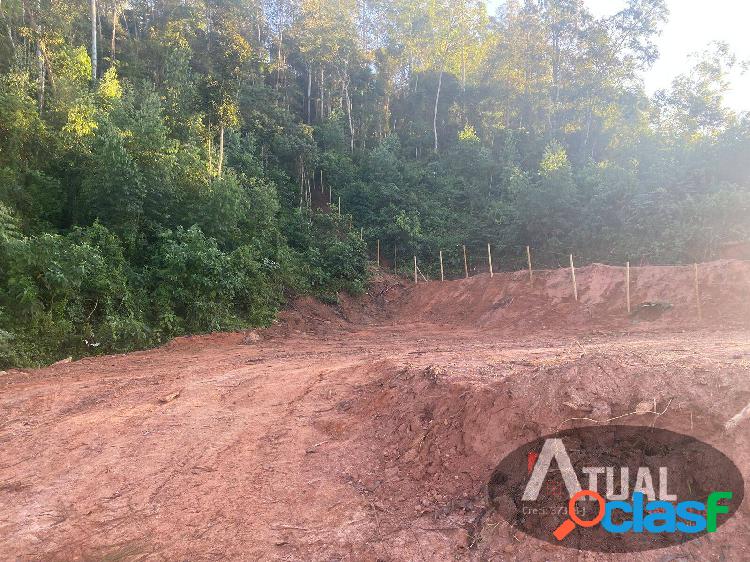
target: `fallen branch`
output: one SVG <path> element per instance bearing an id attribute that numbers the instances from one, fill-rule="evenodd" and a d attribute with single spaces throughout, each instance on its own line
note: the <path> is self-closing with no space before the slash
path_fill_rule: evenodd
<path id="1" fill-rule="evenodd" d="M 168 403 L 174 400 L 180 396 L 181 392 L 181 390 L 177 390 L 177 391 L 162 397 L 158 399 L 159 403 L 164 404 Z"/>
<path id="2" fill-rule="evenodd" d="M 656 412 L 656 404 L 654 399 L 654 410 L 644 411 L 640 408 L 638 408 L 634 411 L 607 419 L 603 420 L 598 420 L 586 417 L 575 417 L 567 419 L 562 422 L 555 428 L 556 430 L 569 421 L 589 421 L 598 424 L 605 424 L 616 420 L 635 415 L 655 414 L 654 422 L 659 417 L 665 413 L 674 399 L 671 397 L 665 408 L 662 412 Z M 747 408 L 750 408 L 749 404 Z"/>
<path id="3" fill-rule="evenodd" d="M 382 296 L 394 287 L 401 286 L 401 285 L 397 283 L 392 285 L 388 285 L 383 289 L 379 292 L 378 292 L 376 296 Z"/>
<path id="4" fill-rule="evenodd" d="M 742 421 L 750 417 L 750 402 L 737 414 L 725 423 L 724 428 L 727 432 L 731 431 L 737 427 Z"/>
<path id="5" fill-rule="evenodd" d="M 307 454 L 316 452 L 316 449 L 322 445 L 327 443 L 331 440 L 326 440 L 321 442 L 320 442 L 311 446 L 312 447 L 307 448 L 305 452 L 307 453 Z"/>

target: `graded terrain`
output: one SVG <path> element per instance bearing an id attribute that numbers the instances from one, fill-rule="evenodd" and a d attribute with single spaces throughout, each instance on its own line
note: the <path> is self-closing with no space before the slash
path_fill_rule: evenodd
<path id="1" fill-rule="evenodd" d="M 573 300 L 568 270 L 536 272 L 532 283 L 524 272 L 416 285 L 377 273 L 367 295 L 329 307 L 308 299 L 294 302 L 276 325 L 264 331 L 180 338 L 159 349 L 79 360 L 32 371 L 13 370 L 0 377 L 0 560 L 84 560 L 633 560 L 750 560 L 750 509 L 746 504 L 717 534 L 671 548 L 632 555 L 605 555 L 561 549 L 513 531 L 487 502 L 487 482 L 498 460 L 522 443 L 559 428 L 612 421 L 663 427 L 700 438 L 727 454 L 746 476 L 750 467 L 750 422 L 744 419 L 728 431 L 724 425 L 750 402 L 750 262 L 726 261 L 700 265 L 701 320 L 698 316 L 692 267 L 634 267 L 631 288 L 634 314 L 625 312 L 623 269 L 596 265 L 577 270 L 579 301 Z"/>

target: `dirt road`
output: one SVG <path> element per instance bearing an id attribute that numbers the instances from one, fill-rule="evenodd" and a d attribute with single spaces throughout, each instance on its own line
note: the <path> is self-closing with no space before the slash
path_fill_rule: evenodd
<path id="1" fill-rule="evenodd" d="M 222 334 L 178 339 L 164 348 L 118 356 L 91 358 L 30 372 L 12 371 L 0 379 L 0 560 L 601 560 L 603 555 L 563 550 L 519 534 L 486 513 L 486 483 L 497 461 L 522 442 L 570 423 L 573 416 L 603 420 L 629 412 L 645 400 L 655 404 L 639 421 L 697 436 L 726 452 L 747 476 L 750 463 L 747 424 L 728 435 L 721 425 L 750 401 L 750 328 L 737 318 L 695 324 L 681 319 L 690 315 L 680 305 L 656 322 L 635 322 L 623 314 L 604 322 L 584 319 L 598 309 L 583 302 L 544 302 L 547 327 L 520 331 L 525 315 L 512 312 L 513 279 L 496 278 L 452 282 L 441 299 L 433 285 L 413 288 L 383 281 L 365 299 L 349 300 L 337 310 L 305 301 L 287 313 L 282 324 L 260 335 Z M 718 534 L 673 548 L 637 555 L 638 560 L 750 560 L 748 502 Z M 475 319 L 430 318 L 432 303 L 455 307 L 458 292 L 487 295 L 497 286 L 504 287 L 483 314 L 485 327 Z M 497 325 L 487 319 L 505 309 L 507 323 Z M 541 284 L 538 293 L 553 294 Z"/>

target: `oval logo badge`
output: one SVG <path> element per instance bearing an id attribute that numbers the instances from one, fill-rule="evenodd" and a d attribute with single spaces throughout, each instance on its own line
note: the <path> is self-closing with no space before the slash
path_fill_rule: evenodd
<path id="1" fill-rule="evenodd" d="M 713 447 L 692 437 L 659 428 L 635 426 L 611 425 L 569 429 L 539 438 L 516 449 L 502 460 L 493 473 L 488 486 L 489 497 L 493 508 L 512 525 L 531 536 L 560 546 L 590 551 L 614 553 L 636 552 L 673 546 L 714 532 L 737 511 L 744 497 L 744 480 L 739 470 L 727 456 Z"/>

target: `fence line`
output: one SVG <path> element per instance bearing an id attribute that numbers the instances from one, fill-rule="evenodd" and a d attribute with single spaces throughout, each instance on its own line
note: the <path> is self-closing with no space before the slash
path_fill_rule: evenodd
<path id="1" fill-rule="evenodd" d="M 473 267 L 469 266 L 471 254 L 464 243 L 461 247 L 458 262 L 463 261 L 463 268 L 464 278 L 470 278 L 470 271 L 478 272 L 482 263 L 481 254 L 477 254 L 474 259 L 476 263 Z M 626 261 L 624 265 L 625 279 L 623 294 L 623 308 L 629 315 L 633 313 L 631 298 L 631 272 L 630 261 Z M 702 300 L 699 273 L 699 264 L 694 262 L 693 269 L 694 294 L 696 314 L 699 321 L 703 320 L 702 307 Z M 575 301 L 579 301 L 574 254 L 569 252 L 568 258 L 571 282 L 571 295 Z M 418 264 L 418 256 L 413 255 L 413 275 L 414 283 L 430 282 Z M 529 281 L 533 286 L 534 274 L 531 246 L 525 246 L 526 267 Z M 444 252 L 441 248 L 438 252 L 437 264 L 440 274 L 440 282 L 446 282 L 446 266 Z M 487 243 L 487 262 L 490 279 L 494 278 L 494 270 L 492 264 L 492 245 Z M 398 246 L 394 244 L 393 253 L 393 272 L 398 275 L 397 257 L 398 253 Z M 380 240 L 376 240 L 376 258 L 378 266 L 382 265 L 380 253 Z"/>
<path id="2" fill-rule="evenodd" d="M 527 245 L 526 248 L 528 266 L 529 276 L 529 281 L 533 283 L 533 274 L 531 256 L 530 250 L 530 246 Z"/>
<path id="3" fill-rule="evenodd" d="M 631 312 L 630 288 L 630 263 L 628 260 L 626 263 L 626 306 L 628 314 L 632 313 Z"/>
<path id="4" fill-rule="evenodd" d="M 694 278 L 695 296 L 697 312 L 698 319 L 702 321 L 702 310 L 700 293 L 699 282 L 699 274 L 698 265 L 696 262 L 694 265 Z"/>
<path id="5" fill-rule="evenodd" d="M 570 266 L 572 279 L 572 283 L 574 295 L 575 300 L 578 301 L 578 295 L 576 279 L 575 272 L 574 262 L 573 258 L 573 254 L 570 254 Z"/>

